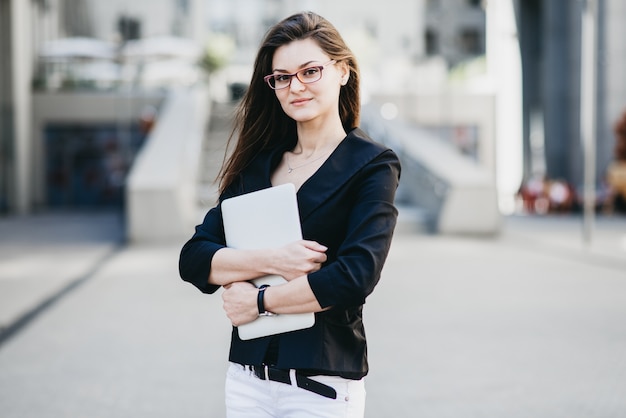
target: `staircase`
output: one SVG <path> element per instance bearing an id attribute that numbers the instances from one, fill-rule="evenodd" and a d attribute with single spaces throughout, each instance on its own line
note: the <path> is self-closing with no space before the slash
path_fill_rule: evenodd
<path id="1" fill-rule="evenodd" d="M 236 102 L 213 102 L 211 105 L 211 114 L 206 136 L 203 143 L 198 186 L 198 199 L 199 209 L 203 214 L 217 203 L 218 196 L 218 183 L 215 181 L 223 162 L 227 143 L 231 130 Z"/>

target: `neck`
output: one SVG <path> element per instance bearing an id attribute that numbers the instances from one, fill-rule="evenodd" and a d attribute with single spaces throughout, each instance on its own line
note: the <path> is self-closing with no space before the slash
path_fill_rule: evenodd
<path id="1" fill-rule="evenodd" d="M 298 141 L 292 153 L 299 154 L 303 154 L 307 156 L 310 156 L 332 146 L 333 148 L 347 135 L 341 123 L 328 126 L 316 126 L 314 127 L 310 125 L 298 124 L 297 131 L 298 137 Z"/>

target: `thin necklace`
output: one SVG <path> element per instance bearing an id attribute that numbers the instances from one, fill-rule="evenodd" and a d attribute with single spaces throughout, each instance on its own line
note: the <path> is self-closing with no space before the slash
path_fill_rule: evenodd
<path id="1" fill-rule="evenodd" d="M 325 156 L 328 152 L 328 151 L 318 157 L 314 159 L 310 160 L 305 163 L 295 167 L 291 167 L 290 163 L 289 165 L 289 160 L 286 155 L 286 161 L 288 168 L 288 174 L 292 172 L 294 170 L 298 169 L 314 162 L 320 159 Z"/>

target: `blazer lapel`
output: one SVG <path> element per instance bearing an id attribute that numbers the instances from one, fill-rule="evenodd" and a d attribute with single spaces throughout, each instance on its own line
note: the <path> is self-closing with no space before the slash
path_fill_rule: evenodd
<path id="1" fill-rule="evenodd" d="M 387 149 L 374 142 L 361 129 L 357 128 L 348 134 L 317 172 L 312 175 L 301 187 L 298 192 L 298 202 L 302 222 L 318 207 L 334 194 L 360 170 L 371 161 Z"/>

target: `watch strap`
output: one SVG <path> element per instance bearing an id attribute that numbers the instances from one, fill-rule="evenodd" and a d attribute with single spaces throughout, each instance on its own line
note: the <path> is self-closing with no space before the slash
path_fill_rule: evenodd
<path id="1" fill-rule="evenodd" d="M 265 309 L 264 302 L 264 296 L 265 290 L 270 286 L 267 284 L 262 284 L 258 289 L 257 301 L 258 313 L 261 317 L 261 315 L 266 315 L 267 313 Z"/>

